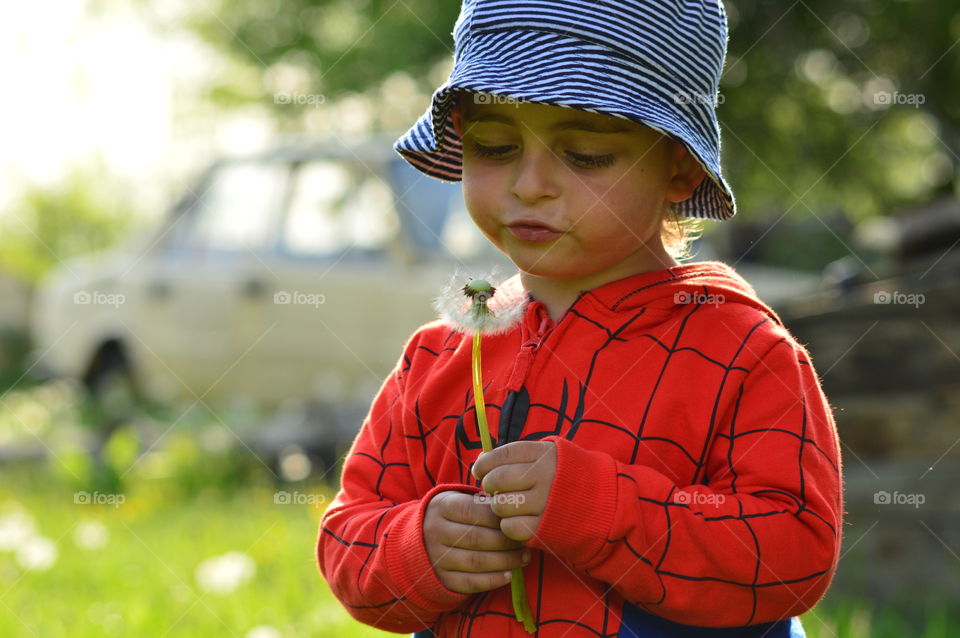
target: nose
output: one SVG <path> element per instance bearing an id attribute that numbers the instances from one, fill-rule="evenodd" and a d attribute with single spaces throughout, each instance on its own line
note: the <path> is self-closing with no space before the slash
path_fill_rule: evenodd
<path id="1" fill-rule="evenodd" d="M 526 145 L 516 166 L 511 192 L 525 204 L 535 204 L 541 200 L 555 198 L 559 193 L 557 158 L 550 149 L 537 145 Z"/>

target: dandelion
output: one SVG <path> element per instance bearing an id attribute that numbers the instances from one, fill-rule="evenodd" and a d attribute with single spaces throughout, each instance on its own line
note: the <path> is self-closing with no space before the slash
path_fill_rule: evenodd
<path id="1" fill-rule="evenodd" d="M 245 636 L 245 638 L 282 638 L 282 635 L 280 631 L 274 627 L 267 625 L 259 625 L 249 630 Z"/>
<path id="2" fill-rule="evenodd" d="M 494 287 L 487 282 L 495 277 L 491 276 L 487 279 L 473 279 L 465 285 L 455 277 L 446 286 L 436 300 L 434 306 L 443 321 L 454 329 L 467 334 L 479 333 L 493 335 L 506 333 L 521 319 L 527 300 L 526 292 L 518 285 L 512 285 L 512 281 L 508 280 Z"/>
<path id="3" fill-rule="evenodd" d="M 109 536 L 107 528 L 103 524 L 98 521 L 91 520 L 80 522 L 74 530 L 73 538 L 75 545 L 79 548 L 89 550 L 99 549 L 103 547 L 107 544 Z"/>
<path id="4" fill-rule="evenodd" d="M 56 562 L 57 556 L 57 548 L 54 542 L 46 537 L 38 536 L 32 536 L 17 549 L 16 556 L 17 563 L 24 569 L 28 571 L 44 571 L 50 568 Z"/>
<path id="5" fill-rule="evenodd" d="M 221 594 L 231 593 L 239 587 L 251 580 L 255 572 L 255 564 L 252 558 L 243 552 L 233 551 L 203 561 L 196 569 L 195 577 L 200 587 L 206 591 Z"/>
<path id="6" fill-rule="evenodd" d="M 0 516 L 0 551 L 15 551 L 35 535 L 33 519 L 23 511 L 15 510 L 7 514 Z"/>
<path id="7" fill-rule="evenodd" d="M 512 290 L 506 286 L 495 287 L 484 279 L 474 279 L 459 288 L 456 283 L 449 284 L 434 305 L 444 321 L 456 329 L 472 336 L 472 378 L 477 425 L 483 451 L 489 451 L 493 448 L 488 426 L 483 391 L 481 360 L 481 338 L 483 334 L 500 334 L 509 331 L 522 316 L 526 297 L 517 286 Z M 526 592 L 522 567 L 512 570 L 511 591 L 515 617 L 524 627 L 527 632 L 532 634 L 536 631 Z"/>

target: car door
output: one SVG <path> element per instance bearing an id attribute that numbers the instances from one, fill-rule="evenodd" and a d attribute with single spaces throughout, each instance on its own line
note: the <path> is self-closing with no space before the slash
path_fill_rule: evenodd
<path id="1" fill-rule="evenodd" d="M 276 278 L 266 264 L 266 255 L 275 248 L 277 223 L 288 185 L 289 165 L 280 162 L 238 161 L 224 163 L 214 168 L 185 209 L 170 222 L 159 257 L 154 261 L 152 276 L 146 278 L 142 310 L 137 330 L 142 347 L 146 350 L 146 362 L 162 387 L 158 394 L 171 398 L 200 396 L 206 401 L 252 404 L 259 402 L 259 342 L 271 331 L 265 309 L 272 300 L 271 290 Z"/>
<path id="2" fill-rule="evenodd" d="M 277 328 L 263 340 L 265 368 L 271 371 L 262 381 L 279 400 L 293 396 L 342 403 L 367 403 L 395 363 L 407 338 L 417 326 L 435 317 L 430 304 L 447 272 L 413 260 L 394 206 L 396 197 L 379 165 L 328 158 L 318 158 L 300 163 L 292 173 L 289 203 L 280 224 L 278 261 L 272 265 L 282 283 L 267 314 L 267 322 L 277 322 Z"/>

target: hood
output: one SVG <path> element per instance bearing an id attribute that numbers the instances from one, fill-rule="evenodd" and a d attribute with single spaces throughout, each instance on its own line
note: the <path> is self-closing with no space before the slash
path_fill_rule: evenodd
<path id="1" fill-rule="evenodd" d="M 626 311 L 645 306 L 669 309 L 675 306 L 693 304 L 709 304 L 714 305 L 735 303 L 751 307 L 762 312 L 782 326 L 782 322 L 773 309 L 759 299 L 753 287 L 730 265 L 719 261 L 704 261 L 643 273 L 604 285 L 586 293 L 592 295 L 613 311 Z"/>
<path id="2" fill-rule="evenodd" d="M 696 304 L 724 304 L 735 303 L 751 307 L 764 313 L 779 325 L 784 325 L 775 311 L 758 298 L 754 289 L 731 265 L 718 261 L 701 261 L 643 273 L 608 283 L 580 294 L 591 297 L 613 312 L 627 312 L 643 307 L 651 307 L 667 311 L 681 305 Z M 518 274 L 501 285 L 512 292 L 523 291 Z"/>

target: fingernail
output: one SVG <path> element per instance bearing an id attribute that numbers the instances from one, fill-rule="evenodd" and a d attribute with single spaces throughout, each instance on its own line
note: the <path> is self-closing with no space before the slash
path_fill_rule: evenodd
<path id="1" fill-rule="evenodd" d="M 522 555 L 522 563 L 523 565 L 527 565 L 530 561 L 530 553 L 526 551 L 524 551 Z"/>
<path id="2" fill-rule="evenodd" d="M 503 574 L 506 581 L 510 581 L 512 576 L 512 573 L 508 571 L 507 571 L 503 573 Z"/>

